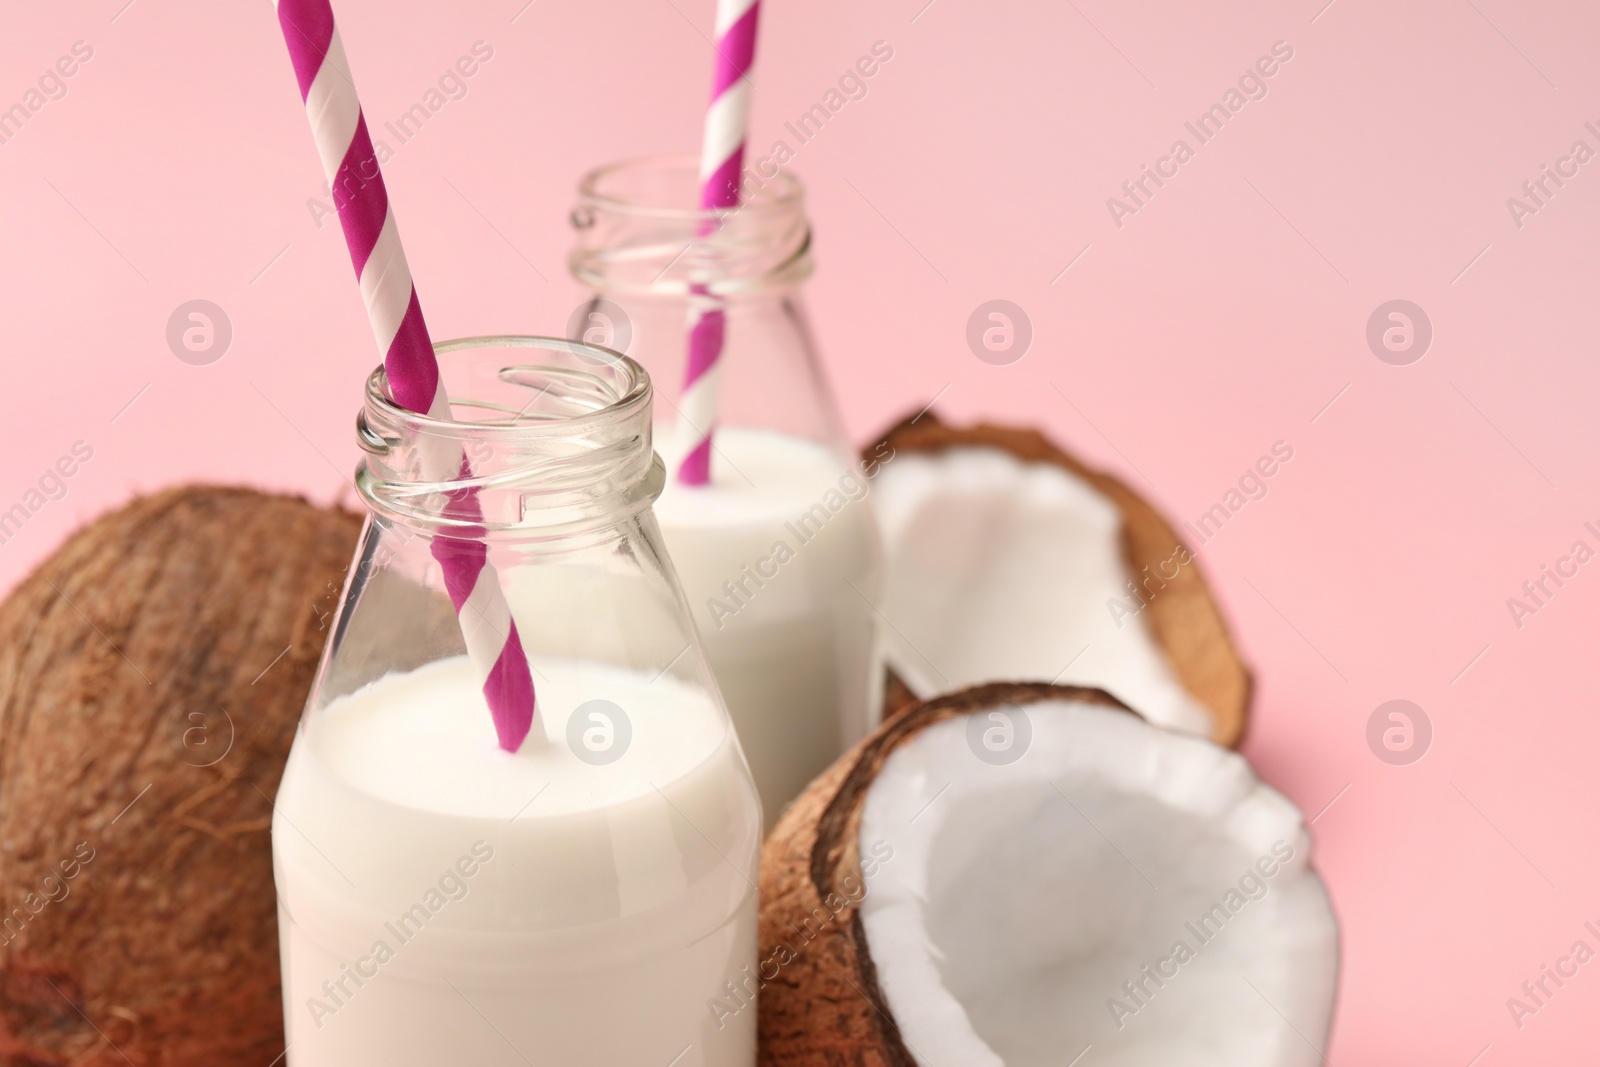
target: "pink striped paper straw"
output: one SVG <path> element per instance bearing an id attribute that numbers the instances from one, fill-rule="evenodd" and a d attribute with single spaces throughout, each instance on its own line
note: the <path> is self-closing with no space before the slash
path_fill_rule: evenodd
<path id="1" fill-rule="evenodd" d="M 408 410 L 447 420 L 452 414 L 373 147 L 328 0 L 275 0 L 281 27 L 291 57 L 323 167 L 330 184 L 372 328 L 382 354 L 392 399 Z M 458 535 L 434 537 L 432 548 L 460 622 L 468 653 L 480 675 L 501 748 L 516 752 L 530 732 L 537 707 L 530 667 L 496 572 L 488 565 L 476 489 L 468 487 L 450 492 L 445 516 L 468 523 Z M 466 455 L 448 455 L 431 462 L 427 478 L 470 478 Z"/>
<path id="2" fill-rule="evenodd" d="M 741 182 L 751 86 L 747 75 L 753 62 L 760 0 L 718 0 L 714 41 L 716 59 L 711 100 L 704 127 L 700 172 L 702 210 L 711 211 L 738 207 L 741 201 Z M 679 482 L 690 485 L 709 484 L 712 436 L 717 420 L 717 396 L 726 321 L 722 305 L 702 282 L 691 285 L 691 316 L 685 384 L 680 403 L 680 440 L 689 444 L 677 472 Z M 716 223 L 708 220 L 701 237 L 715 231 Z"/>

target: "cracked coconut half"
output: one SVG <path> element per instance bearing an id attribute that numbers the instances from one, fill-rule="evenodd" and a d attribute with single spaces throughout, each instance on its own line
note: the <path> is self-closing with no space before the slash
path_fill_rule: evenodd
<path id="1" fill-rule="evenodd" d="M 1100 690 L 1035 684 L 991 684 L 912 706 L 838 761 L 789 810 L 764 849 L 762 871 L 760 1031 L 763 1067 L 833 1064 L 872 1067 L 1061 1067 L 1073 1062 L 1109 1067 L 1171 1063 L 1194 1067 L 1310 1067 L 1320 1062 L 1331 1016 L 1337 967 L 1337 929 L 1322 883 L 1309 864 L 1309 837 L 1293 804 L 1258 780 L 1241 757 L 1207 741 L 1151 726 Z"/>
<path id="2" fill-rule="evenodd" d="M 886 545 L 885 637 L 891 677 L 889 712 L 901 703 L 988 681 L 1019 680 L 1088 685 L 1106 689 L 1153 722 L 1234 747 L 1244 732 L 1252 682 L 1191 551 L 1155 509 L 1119 480 L 1087 468 L 1035 431 L 983 425 L 958 430 L 925 413 L 894 426 L 873 449 L 874 498 Z"/>

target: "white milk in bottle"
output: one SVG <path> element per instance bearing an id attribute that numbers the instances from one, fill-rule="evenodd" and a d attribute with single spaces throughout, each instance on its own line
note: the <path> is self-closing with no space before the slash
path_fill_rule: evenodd
<path id="1" fill-rule="evenodd" d="M 788 802 L 875 722 L 882 689 L 874 683 L 882 671 L 876 611 L 868 597 L 877 597 L 877 535 L 867 497 L 874 468 L 850 461 L 824 445 L 772 431 L 733 426 L 717 431 L 710 486 L 688 488 L 670 480 L 655 510 L 712 667 L 757 780 L 769 826 Z"/>
<path id="2" fill-rule="evenodd" d="M 387 404 L 381 372 L 373 377 L 359 428 L 367 456 L 356 482 L 373 511 L 275 802 L 273 835 L 289 1067 L 519 1067 L 526 1064 L 754 1067 L 759 803 L 737 737 L 708 672 L 649 507 L 664 479 L 651 447 L 648 378 L 638 366 L 562 342 L 498 337 L 439 346 L 458 421 L 444 424 Z M 531 664 L 538 710 L 529 739 L 514 753 L 500 749 L 478 671 L 467 656 L 429 544 L 447 526 L 437 486 L 417 483 L 418 457 L 442 436 L 469 458 L 484 520 L 451 532 L 484 541 Z"/>
<path id="3" fill-rule="evenodd" d="M 754 857 L 740 854 L 738 871 L 699 834 L 737 820 L 749 786 L 725 716 L 705 691 L 676 680 L 584 661 L 536 660 L 540 707 L 553 743 L 500 753 L 476 674 L 464 656 L 387 676 L 325 707 L 296 746 L 280 792 L 276 871 L 282 905 L 289 1060 L 300 1067 L 552 1063 L 572 1065 L 667 1064 L 749 1067 L 754 1049 L 754 1008 L 729 1015 L 706 1007 L 754 954 Z M 579 709 L 594 699 L 625 709 L 631 733 L 624 756 L 610 764 L 587 763 L 564 741 L 571 716 L 615 743 L 616 715 L 591 717 Z"/>
<path id="4" fill-rule="evenodd" d="M 579 240 L 570 260 L 574 275 L 596 294 L 572 319 L 574 335 L 625 352 L 648 367 L 665 398 L 657 407 L 657 444 L 668 464 L 668 483 L 656 512 L 708 656 L 754 774 L 769 827 L 804 786 L 877 722 L 884 674 L 876 603 L 881 597 L 881 548 L 868 494 L 879 459 L 859 460 L 847 443 L 801 308 L 800 289 L 812 270 L 811 235 L 799 183 L 791 174 L 745 175 L 743 205 L 722 215 L 697 211 L 697 174 L 693 160 L 647 159 L 606 166 L 584 177 L 573 217 Z M 715 378 L 717 400 L 708 485 L 686 486 L 677 479 L 678 458 L 699 439 L 679 423 L 690 311 L 705 306 L 707 293 L 725 322 Z"/>

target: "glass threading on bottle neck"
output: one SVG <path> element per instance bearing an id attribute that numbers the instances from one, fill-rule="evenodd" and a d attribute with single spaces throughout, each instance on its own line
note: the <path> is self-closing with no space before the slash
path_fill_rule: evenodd
<path id="1" fill-rule="evenodd" d="M 379 516 L 423 533 L 495 541 L 551 541 L 579 535 L 629 519 L 650 505 L 662 490 L 665 469 L 651 447 L 651 379 L 638 363 L 610 350 L 565 339 L 490 335 L 435 344 L 454 417 L 442 420 L 399 407 L 392 399 L 382 366 L 368 377 L 365 404 L 357 419 L 357 440 L 366 455 L 357 470 L 356 486 L 365 503 Z M 482 520 L 463 518 L 451 502 L 472 492 Z"/>
<path id="2" fill-rule="evenodd" d="M 571 272 L 586 286 L 615 295 L 681 297 L 698 290 L 726 300 L 786 292 L 811 276 L 811 230 L 804 213 L 803 189 L 797 178 L 782 169 L 770 178 L 746 172 L 743 204 L 732 209 L 712 210 L 698 209 L 698 164 L 688 157 L 653 157 L 610 164 L 588 173 L 579 184 L 579 200 L 570 217 L 579 241 L 570 258 Z"/>

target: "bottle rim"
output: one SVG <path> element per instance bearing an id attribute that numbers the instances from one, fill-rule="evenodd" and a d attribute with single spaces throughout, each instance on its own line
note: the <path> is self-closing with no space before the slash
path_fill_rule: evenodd
<path id="1" fill-rule="evenodd" d="M 569 217 L 579 239 L 569 257 L 569 269 L 580 282 L 597 291 L 627 296 L 677 299 L 707 296 L 728 300 L 785 292 L 809 277 L 812 269 L 810 228 L 804 212 L 802 184 L 782 168 L 772 178 L 748 174 L 741 204 L 711 210 L 697 206 L 700 186 L 698 166 L 691 157 L 662 155 L 622 160 L 591 170 L 579 181 L 578 200 Z"/>
<path id="2" fill-rule="evenodd" d="M 482 335 L 435 343 L 453 412 L 471 408 L 491 413 L 481 418 L 440 417 L 403 408 L 392 399 L 382 365 L 367 378 L 365 405 L 356 419 L 358 443 L 367 456 L 357 470 L 356 487 L 373 512 L 413 525 L 462 530 L 478 539 L 498 532 L 529 531 L 547 537 L 604 524 L 648 506 L 660 492 L 662 462 L 652 448 L 650 407 L 653 393 L 649 375 L 639 363 L 615 351 L 575 340 L 521 335 Z M 473 383 L 452 383 L 449 372 L 475 372 L 493 387 L 473 396 Z M 472 493 L 479 515 L 459 514 L 461 494 Z M 515 362 L 523 351 L 556 355 L 556 360 Z"/>
<path id="3" fill-rule="evenodd" d="M 366 402 L 395 421 L 444 434 L 517 437 L 547 435 L 564 437 L 598 424 L 623 418 L 650 402 L 653 387 L 647 371 L 632 358 L 610 349 L 572 339 L 527 335 L 503 334 L 470 336 L 435 342 L 432 347 L 437 357 L 459 352 L 495 348 L 516 348 L 568 353 L 600 367 L 616 368 L 620 387 L 612 389 L 613 398 L 607 403 L 588 412 L 554 418 L 537 416 L 496 420 L 446 419 L 401 407 L 390 395 L 386 370 L 381 364 L 372 371 L 366 382 Z M 501 370 L 502 377 L 513 371 L 534 370 L 565 377 L 576 377 L 559 369 L 528 364 L 507 366 Z M 498 406 L 464 396 L 451 398 L 452 404 L 488 409 Z"/>
<path id="4" fill-rule="evenodd" d="M 628 158 L 604 164 L 585 173 L 578 184 L 580 205 L 621 214 L 713 224 L 734 214 L 777 215 L 798 211 L 804 202 L 804 189 L 799 179 L 782 168 L 773 177 L 757 176 L 760 185 L 751 196 L 748 191 L 740 205 L 727 208 L 706 209 L 695 206 L 646 203 L 608 190 L 607 185 L 620 176 L 678 171 L 698 175 L 698 161 L 692 156 L 672 154 Z"/>

